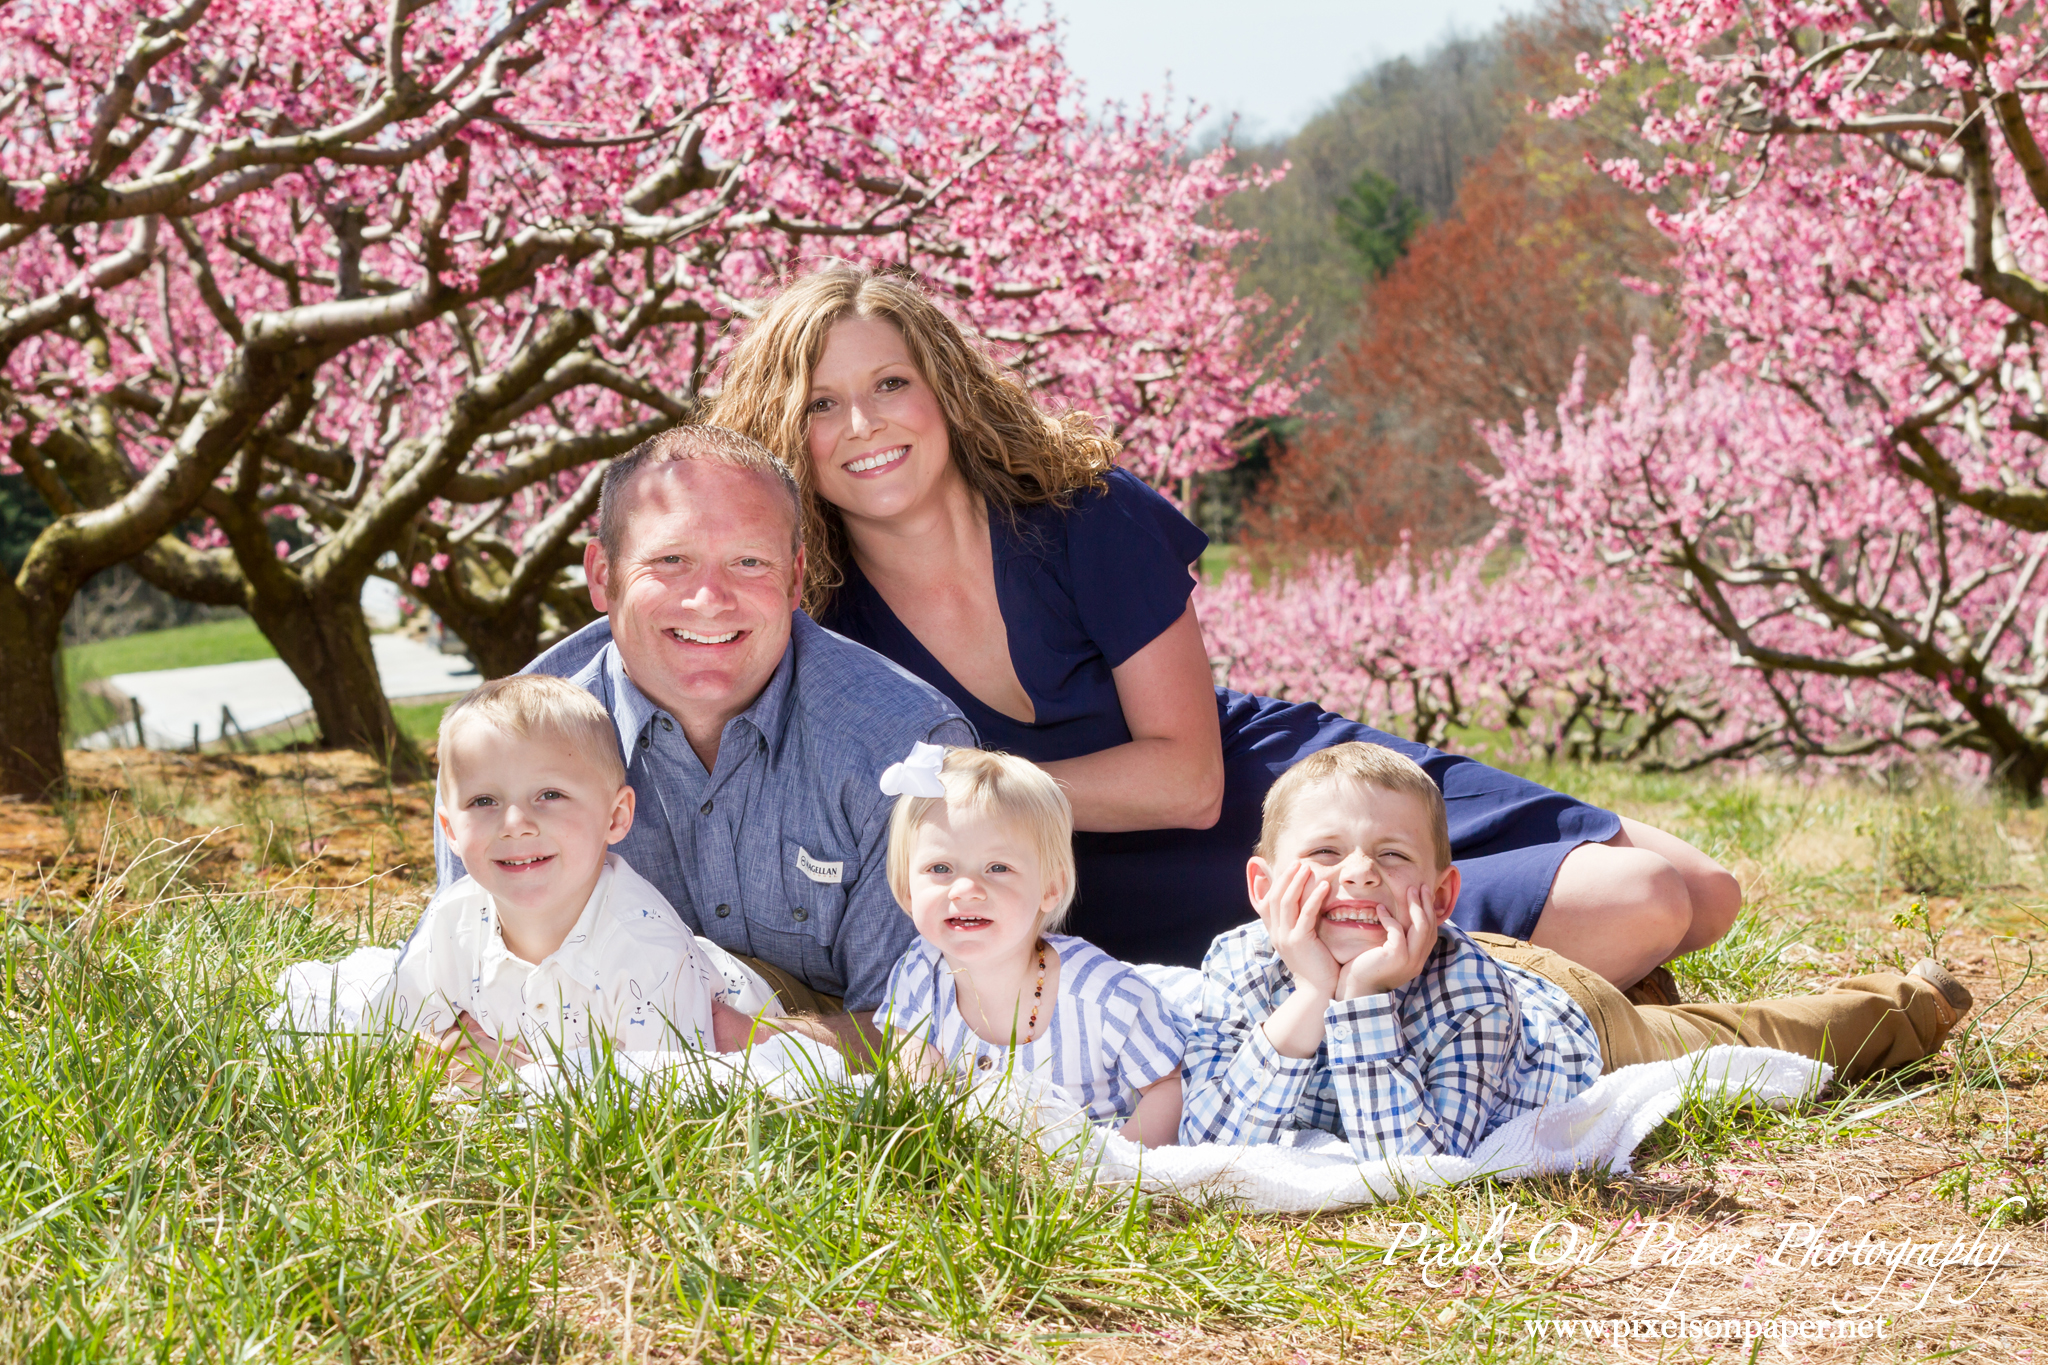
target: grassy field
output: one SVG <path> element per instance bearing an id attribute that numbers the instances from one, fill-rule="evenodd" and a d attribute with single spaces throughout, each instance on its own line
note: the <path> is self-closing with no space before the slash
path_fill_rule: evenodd
<path id="1" fill-rule="evenodd" d="M 76 793 L 58 806 L 0 805 L 0 866 L 9 898 L 0 1011 L 0 1360 L 1108 1361 L 1921 1360 L 2024 1360 L 2048 1340 L 2048 1186 L 2043 994 L 2032 960 L 2042 943 L 2044 816 L 1940 785 L 1553 770 L 1534 775 L 1682 833 L 1741 869 L 1752 908 L 1734 936 L 1681 966 L 1690 993 L 1726 997 L 1799 990 L 1936 952 L 1976 990 L 1983 1007 L 1937 1062 L 1776 1114 L 1695 1101 L 1647 1138 L 1633 1173 L 1476 1184 L 1369 1209 L 1284 1218 L 1089 1184 L 940 1089 L 891 1078 L 799 1105 L 736 1089 L 631 1096 L 604 1083 L 526 1108 L 505 1097 L 459 1102 L 402 1043 L 291 1049 L 263 1027 L 281 965 L 402 938 L 427 894 L 427 789 L 391 785 L 356 755 L 189 756 L 118 753 L 75 756 Z M 1534 1333 L 1551 1319 L 1873 1321 L 1884 1334 L 1846 1342 L 1644 1340 L 1587 1349 Z M 2005 1247 L 1995 1268 L 1931 1272 L 1778 1254 L 1789 1228 L 1827 1223 L 1829 1240 Z M 1672 1267 L 1670 1237 L 1687 1246 L 1742 1245 L 1739 1259 Z M 1551 1264 L 1561 1225 L 1582 1230 L 1583 1255 Z"/>

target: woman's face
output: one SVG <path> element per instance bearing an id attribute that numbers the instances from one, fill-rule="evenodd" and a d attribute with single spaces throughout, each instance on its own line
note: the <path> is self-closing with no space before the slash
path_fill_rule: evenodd
<path id="1" fill-rule="evenodd" d="M 899 330 L 887 321 L 849 317 L 832 326 L 812 379 L 808 401 L 809 445 L 817 494 L 854 519 L 888 520 L 926 505 L 950 481 L 959 479 L 951 461 L 947 428 L 937 395 L 914 365 Z"/>

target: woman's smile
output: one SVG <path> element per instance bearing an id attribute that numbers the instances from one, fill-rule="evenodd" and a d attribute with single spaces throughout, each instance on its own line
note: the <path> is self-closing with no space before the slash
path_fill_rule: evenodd
<path id="1" fill-rule="evenodd" d="M 891 470 L 900 465 L 910 454 L 910 445 L 904 444 L 886 448 L 847 462 L 843 467 L 850 474 L 857 476 L 869 475 Z"/>

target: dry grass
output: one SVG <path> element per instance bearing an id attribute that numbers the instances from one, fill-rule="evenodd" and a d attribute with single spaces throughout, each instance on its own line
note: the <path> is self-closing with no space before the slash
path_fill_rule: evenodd
<path id="1" fill-rule="evenodd" d="M 1143 1212 L 1160 1252 L 1090 1269 L 1089 1294 L 1059 1307 L 1000 1304 L 969 1330 L 903 1289 L 877 1299 L 810 1297 L 798 1253 L 761 1229 L 727 1225 L 715 1247 L 723 1299 L 687 1288 L 685 1238 L 659 1218 L 585 1209 L 570 1218 L 576 1245 L 555 1267 L 546 1324 L 520 1336 L 519 1355 L 567 1360 L 828 1359 L 1298 1362 L 1337 1360 L 1629 1359 L 1989 1360 L 2048 1365 L 2048 1015 L 2043 1012 L 2048 817 L 1929 783 L 1907 789 L 1769 778 L 1659 778 L 1579 771 L 1535 775 L 1694 839 L 1742 873 L 1755 919 L 1712 967 L 1717 979 L 1798 990 L 1938 952 L 1984 1002 L 1974 1030 L 1931 1065 L 1785 1115 L 1692 1113 L 1646 1143 L 1636 1175 L 1503 1182 L 1426 1195 L 1401 1205 L 1308 1218 L 1255 1218 L 1157 1200 Z M 275 898 L 346 938 L 389 940 L 409 924 L 431 883 L 427 787 L 389 788 L 373 765 L 352 755 L 191 756 L 116 752 L 73 755 L 75 792 L 59 806 L 0 805 L 0 889 L 20 921 L 50 924 L 166 917 L 218 889 Z M 1799 1343 L 1654 1340 L 1567 1344 L 1530 1335 L 1535 1318 L 1659 1320 L 1883 1320 L 1882 1339 Z M 1831 1242 L 1935 1242 L 2004 1249 L 1995 1268 L 1927 1273 L 1849 1264 L 1798 1268 L 1800 1229 L 1819 1225 Z M 1475 1243 L 1499 1216 L 1502 1264 L 1438 1268 L 1443 1236 Z M 1562 1265 L 1531 1264 L 1532 1241 L 1547 1224 L 1574 1225 L 1589 1255 Z M 1675 1244 L 1747 1249 L 1680 1270 L 1640 1251 Z M 450 1338 L 443 1354 L 498 1360 L 506 1343 Z M 305 1354 L 344 1358 L 337 1340 L 308 1340 Z M 10 1295 L 27 1282 L 0 1260 Z M 9 1213 L 0 1240 L 27 1235 Z"/>

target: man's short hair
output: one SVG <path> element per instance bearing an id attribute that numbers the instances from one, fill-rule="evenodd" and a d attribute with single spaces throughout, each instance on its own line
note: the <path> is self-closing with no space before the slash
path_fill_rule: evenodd
<path id="1" fill-rule="evenodd" d="M 1077 873 L 1072 843 L 1073 817 L 1067 795 L 1050 775 L 1029 761 L 999 752 L 948 746 L 940 775 L 947 794 L 943 797 L 924 797 L 906 794 L 898 798 L 892 814 L 886 868 L 888 883 L 900 905 L 908 911 L 911 848 L 916 830 L 938 809 L 968 810 L 1025 825 L 1048 883 L 1057 882 L 1062 891 L 1041 930 L 1056 932 L 1064 922 L 1075 895 Z"/>
<path id="2" fill-rule="evenodd" d="M 604 707 L 590 692 L 559 677 L 524 673 L 487 681 L 451 705 L 444 713 L 439 728 L 439 771 L 437 777 L 437 799 L 445 806 L 449 796 L 449 738 L 461 725 L 483 723 L 522 742 L 543 735 L 561 738 L 598 770 L 614 789 L 626 783 L 627 774 L 616 724 Z"/>
<path id="3" fill-rule="evenodd" d="M 789 498 L 793 525 L 791 553 L 801 547 L 802 523 L 800 493 L 794 474 L 782 460 L 753 439 L 731 429 L 707 424 L 687 424 L 659 433 L 613 460 L 605 472 L 600 491 L 598 538 L 607 560 L 617 560 L 621 548 L 629 509 L 631 482 L 643 466 L 697 459 L 707 460 L 751 471 L 773 479 Z"/>
<path id="4" fill-rule="evenodd" d="M 1302 797 L 1317 787 L 1347 779 L 1368 788 L 1411 795 L 1424 803 L 1431 829 L 1432 849 L 1439 873 L 1453 865 L 1446 810 L 1441 790 L 1423 769 L 1412 760 L 1383 745 L 1355 741 L 1333 745 L 1314 752 L 1295 763 L 1270 787 L 1264 802 L 1261 835 L 1256 851 L 1259 857 L 1272 860 L 1280 838 Z"/>

